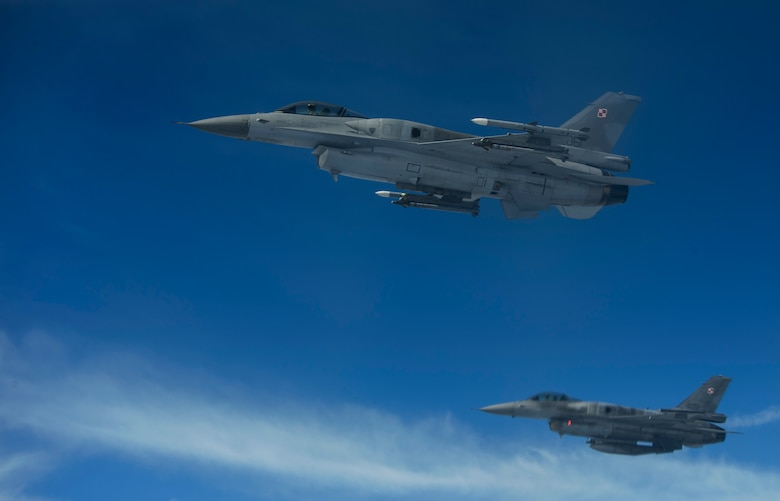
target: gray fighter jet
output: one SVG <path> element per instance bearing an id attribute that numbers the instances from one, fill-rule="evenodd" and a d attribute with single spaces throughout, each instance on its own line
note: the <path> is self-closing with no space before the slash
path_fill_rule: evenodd
<path id="1" fill-rule="evenodd" d="M 614 176 L 612 172 L 627 172 L 631 164 L 629 157 L 610 153 L 641 98 L 621 93 L 607 92 L 559 127 L 481 118 L 472 119 L 475 124 L 514 131 L 501 135 L 475 136 L 406 120 L 367 117 L 341 106 L 315 101 L 303 101 L 280 108 L 274 112 L 225 116 L 195 121 L 185 124 L 204 131 L 244 140 L 257 141 L 311 149 L 319 167 L 337 179 L 339 175 L 393 184 L 398 189 L 414 192 L 377 191 L 376 195 L 394 199 L 392 203 L 404 207 L 418 207 L 478 215 L 480 198 L 498 198 L 508 219 L 535 217 L 539 211 L 555 206 L 566 218 L 591 219 L 603 206 L 623 203 L 627 199 L 629 187 L 650 184 L 647 180 Z"/>
<path id="2" fill-rule="evenodd" d="M 593 401 L 580 401 L 559 393 L 540 393 L 528 399 L 483 407 L 480 411 L 514 417 L 549 419 L 550 430 L 561 434 L 588 437 L 587 443 L 595 450 L 606 453 L 632 455 L 669 453 L 687 447 L 698 447 L 724 441 L 727 431 L 712 423 L 725 423 L 727 416 L 714 412 L 732 379 L 724 376 L 712 376 L 699 388 L 677 406 L 672 408 L 656 410 L 646 410 Z"/>

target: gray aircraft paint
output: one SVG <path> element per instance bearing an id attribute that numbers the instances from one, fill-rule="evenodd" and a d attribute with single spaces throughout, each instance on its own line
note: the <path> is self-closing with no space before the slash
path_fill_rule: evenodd
<path id="1" fill-rule="evenodd" d="M 311 149 L 319 168 L 335 177 L 344 176 L 392 184 L 400 190 L 409 190 L 416 193 L 380 191 L 379 196 L 394 195 L 393 203 L 405 207 L 429 208 L 478 215 L 480 198 L 500 199 L 506 218 L 513 219 L 533 217 L 554 205 L 565 218 L 584 219 L 592 218 L 603 206 L 625 203 L 630 187 L 652 184 L 647 180 L 614 176 L 611 172 L 627 172 L 632 164 L 628 157 L 610 153 L 641 98 L 620 93 L 608 92 L 559 127 L 480 118 L 472 120 L 477 124 L 523 131 L 494 136 L 475 136 L 406 120 L 387 118 L 368 118 L 341 106 L 315 101 L 303 101 L 286 106 L 274 112 L 225 116 L 191 122 L 186 124 L 203 131 L 235 138 Z"/>
<path id="2" fill-rule="evenodd" d="M 595 401 L 581 401 L 560 393 L 548 392 L 535 395 L 529 399 L 487 406 L 480 409 L 485 412 L 513 417 L 544 419 L 549 420 L 550 430 L 561 434 L 587 437 L 590 447 L 601 452 L 630 455 L 669 453 L 687 447 L 699 447 L 724 441 L 727 431 L 712 423 L 725 423 L 727 416 L 715 412 L 731 380 L 723 376 L 712 376 L 698 389 L 676 407 L 667 409 L 648 410 Z"/>

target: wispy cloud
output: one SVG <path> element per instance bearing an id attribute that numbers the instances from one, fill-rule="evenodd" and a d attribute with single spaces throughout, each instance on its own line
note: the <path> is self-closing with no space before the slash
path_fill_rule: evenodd
<path id="1" fill-rule="evenodd" d="M 780 421 L 780 406 L 772 406 L 757 413 L 743 416 L 735 416 L 729 419 L 729 426 L 736 428 L 741 428 L 758 426 L 768 424 L 773 422 Z"/>
<path id="2" fill-rule="evenodd" d="M 2 448 L 0 452 L 0 499 L 20 501 L 45 501 L 40 498 L 28 496 L 24 492 L 27 485 L 37 479 L 47 471 L 51 463 L 51 459 L 46 453 L 17 452 Z"/>
<path id="3" fill-rule="evenodd" d="M 66 453 L 70 446 L 102 453 L 116 453 L 141 463 L 159 457 L 194 471 L 203 466 L 263 477 L 265 486 L 274 485 L 283 493 L 328 489 L 337 498 L 361 496 L 423 496 L 429 499 L 458 497 L 502 499 L 533 498 L 562 499 L 574 496 L 585 499 L 615 496 L 648 499 L 672 497 L 773 499 L 780 488 L 780 475 L 770 471 L 756 471 L 737 465 L 678 457 L 621 458 L 597 454 L 586 449 L 572 453 L 553 453 L 545 450 L 493 445 L 447 415 L 411 422 L 385 411 L 350 405 L 285 401 L 263 397 L 257 400 L 203 375 L 186 384 L 180 374 L 160 371 L 147 361 L 127 356 L 107 355 L 73 362 L 56 343 L 46 336 L 31 336 L 18 348 L 0 335 L 0 431 L 23 430 L 43 437 Z"/>

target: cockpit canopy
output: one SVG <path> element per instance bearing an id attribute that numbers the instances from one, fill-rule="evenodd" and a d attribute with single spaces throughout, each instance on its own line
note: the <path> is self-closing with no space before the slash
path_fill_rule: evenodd
<path id="1" fill-rule="evenodd" d="M 367 117 L 344 107 L 323 102 L 313 101 L 301 101 L 283 107 L 275 111 L 278 112 L 301 115 L 307 115 L 329 117 L 345 117 L 366 119 Z"/>
<path id="2" fill-rule="evenodd" d="M 577 401 L 577 399 L 571 398 L 566 395 L 561 393 L 549 392 L 545 392 L 534 395 L 527 400 L 549 402 L 553 401 Z"/>

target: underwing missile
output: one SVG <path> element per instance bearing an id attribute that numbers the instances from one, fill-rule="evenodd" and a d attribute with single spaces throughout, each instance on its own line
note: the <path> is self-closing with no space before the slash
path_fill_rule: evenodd
<path id="1" fill-rule="evenodd" d="M 387 191 L 376 191 L 375 194 L 383 198 L 399 198 L 405 195 L 404 193 Z"/>

